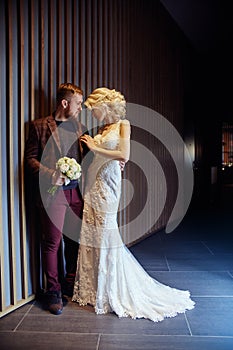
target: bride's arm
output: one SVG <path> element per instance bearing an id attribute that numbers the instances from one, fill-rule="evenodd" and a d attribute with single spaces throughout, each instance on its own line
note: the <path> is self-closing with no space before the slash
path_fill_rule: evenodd
<path id="1" fill-rule="evenodd" d="M 120 135 L 119 146 L 117 150 L 112 150 L 106 149 L 99 147 L 95 143 L 92 137 L 86 135 L 82 137 L 82 141 L 87 145 L 89 149 L 95 153 L 98 153 L 110 159 L 113 159 L 121 161 L 126 162 L 129 160 L 130 150 L 130 124 L 128 120 L 125 120 L 121 122 L 120 131 Z"/>

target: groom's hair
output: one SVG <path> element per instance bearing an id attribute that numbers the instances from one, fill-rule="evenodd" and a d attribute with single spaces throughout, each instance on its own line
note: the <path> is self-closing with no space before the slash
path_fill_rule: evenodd
<path id="1" fill-rule="evenodd" d="M 64 83 L 60 84 L 57 91 L 56 100 L 57 105 L 59 105 L 62 100 L 65 99 L 69 102 L 75 93 L 82 95 L 83 95 L 83 90 L 78 86 L 74 84 L 70 83 Z"/>

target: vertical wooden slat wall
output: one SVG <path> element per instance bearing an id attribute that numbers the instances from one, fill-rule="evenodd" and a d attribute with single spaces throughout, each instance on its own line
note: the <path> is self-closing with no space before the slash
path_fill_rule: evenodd
<path id="1" fill-rule="evenodd" d="M 2 133 L 2 131 L 0 131 L 1 138 L 0 139 L 0 162 L 1 166 L 0 173 L 0 233 L 0 292 L 0 307 L 2 311 L 5 307 L 6 299 L 5 291 L 7 282 L 5 276 L 5 271 L 3 268 L 5 265 L 5 255 L 3 255 L 3 248 L 5 241 L 5 236 L 6 234 L 5 227 L 7 224 L 7 209 L 6 211 L 7 200 L 6 191 L 3 192 L 3 189 L 6 185 L 6 166 L 3 165 L 6 164 L 6 154 L 5 150 L 6 138 L 6 132 Z M 6 73 L 5 75 L 6 67 L 6 58 L 4 54 L 3 54 L 6 50 L 6 44 L 4 39 L 6 34 L 6 26 L 5 15 L 0 21 L 0 51 L 1 55 L 0 74 L 0 79 L 2 83 L 0 92 L 0 109 L 1 113 L 0 122 L 0 130 L 7 130 L 6 129 L 6 118 L 2 118 L 5 112 L 5 107 L 3 104 L 5 97 L 4 91 L 6 88 Z M 5 14 L 4 4 L 0 2 L 0 13 Z"/>
<path id="2" fill-rule="evenodd" d="M 36 118 L 47 115 L 53 111 L 56 88 L 61 82 L 70 81 L 81 86 L 86 97 L 97 86 L 107 86 L 122 91 L 128 102 L 139 104 L 154 109 L 163 115 L 181 130 L 183 121 L 182 98 L 183 90 L 182 59 L 186 46 L 185 40 L 158 0 L 7 0 L 0 3 L 0 51 L 1 58 L 0 71 L 0 107 L 1 111 L 0 126 L 1 139 L 0 146 L 0 158 L 2 166 L 0 172 L 0 218 L 1 222 L 0 233 L 0 317 L 34 298 L 38 269 L 38 257 L 35 253 L 36 241 L 30 231 L 32 229 L 26 221 L 25 196 L 23 163 L 24 147 L 29 122 Z M 174 184 L 175 178 L 174 172 L 169 170 L 169 162 L 167 154 L 162 147 L 147 135 L 143 136 L 132 128 L 132 137 L 157 154 L 161 162 L 167 170 L 166 179 L 169 189 Z M 145 185 L 139 173 L 135 172 L 134 164 L 128 162 L 123 176 L 136 185 L 140 200 L 146 200 L 144 190 Z M 173 194 L 156 225 L 146 232 L 141 232 L 141 236 L 164 227 L 175 199 Z M 120 225 L 129 220 L 140 207 L 134 200 L 134 206 L 127 206 L 119 215 Z M 123 198 L 127 202 L 127 186 L 123 186 Z M 149 212 L 144 219 L 148 219 L 154 212 Z M 161 198 L 156 194 L 158 203 Z M 122 232 L 127 236 L 130 232 Z M 153 185 L 152 192 L 157 186 Z"/>

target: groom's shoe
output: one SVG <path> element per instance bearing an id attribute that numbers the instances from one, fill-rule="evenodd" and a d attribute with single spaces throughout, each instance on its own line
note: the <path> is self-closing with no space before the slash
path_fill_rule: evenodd
<path id="1" fill-rule="evenodd" d="M 46 293 L 46 298 L 47 310 L 49 310 L 52 314 L 56 315 L 60 315 L 62 313 L 63 309 L 63 305 L 62 296 L 60 291 L 50 291 Z"/>

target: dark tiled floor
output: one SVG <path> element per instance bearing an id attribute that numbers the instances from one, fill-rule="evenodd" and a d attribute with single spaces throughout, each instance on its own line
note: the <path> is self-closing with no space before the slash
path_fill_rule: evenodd
<path id="1" fill-rule="evenodd" d="M 131 248 L 134 254 L 151 276 L 166 284 L 182 289 L 189 289 L 196 304 L 194 309 L 176 317 L 157 323 L 142 319 L 134 320 L 126 318 L 120 319 L 113 314 L 103 315 L 95 315 L 91 307 L 81 308 L 75 303 L 69 302 L 60 316 L 54 316 L 46 311 L 42 310 L 37 302 L 33 302 L 0 319 L 0 346 L 1 350 L 10 349 L 35 349 L 120 350 L 134 349 L 155 350 L 233 350 L 233 213 L 230 212 L 232 205 L 226 209 L 225 201 L 219 204 L 208 210 L 194 210 L 188 213 L 178 228 L 170 234 L 159 232 Z M 231 203 L 233 199 L 232 192 L 227 192 Z"/>

